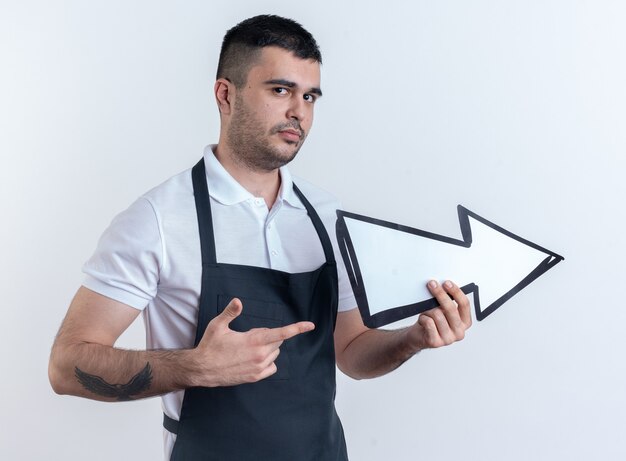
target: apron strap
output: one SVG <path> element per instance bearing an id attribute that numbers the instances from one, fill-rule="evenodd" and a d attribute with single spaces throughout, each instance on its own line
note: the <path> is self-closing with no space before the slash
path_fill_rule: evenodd
<path id="1" fill-rule="evenodd" d="M 178 434 L 179 421 L 176 420 L 163 413 L 164 418 L 163 419 L 163 427 L 171 433 L 176 434 Z"/>
<path id="2" fill-rule="evenodd" d="M 199 302 L 198 317 L 197 325 L 207 325 L 210 319 L 210 301 L 207 297 L 206 291 L 204 287 L 208 285 L 208 277 L 209 271 L 204 268 L 217 265 L 215 240 L 214 235 L 209 193 L 208 189 L 204 159 L 203 157 L 192 169 L 192 180 L 198 221 L 200 240 L 202 268 L 201 275 L 201 290 Z M 194 343 L 196 347 L 201 340 L 204 330 L 203 328 L 197 328 Z"/>
<path id="3" fill-rule="evenodd" d="M 326 260 L 327 263 L 335 263 L 335 259 L 333 249 L 329 236 L 318 214 L 308 200 L 294 182 L 293 188 L 297 196 L 298 196 L 305 207 L 310 218 L 315 228 L 322 245 Z"/>
<path id="4" fill-rule="evenodd" d="M 216 249 L 212 221 L 212 216 L 209 198 L 209 194 L 206 177 L 204 157 L 192 168 L 192 180 L 199 228 L 201 249 L 202 263 L 203 267 L 206 265 L 213 265 L 217 264 L 216 255 Z"/>

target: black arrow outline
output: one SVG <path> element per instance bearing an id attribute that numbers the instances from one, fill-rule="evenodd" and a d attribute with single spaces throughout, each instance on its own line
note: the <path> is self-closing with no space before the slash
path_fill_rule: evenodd
<path id="1" fill-rule="evenodd" d="M 565 258 L 513 233 L 485 219 L 459 204 L 457 208 L 461 230 L 462 240 L 456 239 L 406 226 L 337 209 L 336 232 L 340 251 L 343 258 L 358 306 L 365 325 L 371 328 L 377 328 L 408 317 L 413 316 L 438 306 L 436 299 L 431 298 L 415 303 L 389 309 L 372 315 L 370 310 L 360 269 L 354 248 L 346 225 L 345 218 L 349 218 L 442 242 L 467 248 L 472 246 L 472 234 L 469 220 L 470 216 L 485 225 L 509 237 L 546 254 L 546 258 L 522 280 L 511 289 L 483 310 L 480 309 L 479 288 L 474 282 L 460 287 L 465 294 L 473 294 L 476 317 L 478 321 L 482 321 L 512 297 Z"/>

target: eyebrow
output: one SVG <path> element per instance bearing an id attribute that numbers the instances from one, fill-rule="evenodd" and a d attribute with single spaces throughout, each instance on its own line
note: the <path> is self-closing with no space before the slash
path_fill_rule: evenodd
<path id="1" fill-rule="evenodd" d="M 298 86 L 295 82 L 284 79 L 272 79 L 264 82 L 264 84 L 271 85 L 278 85 L 285 86 L 289 88 L 294 88 Z M 312 87 L 307 93 L 315 94 L 320 97 L 322 96 L 322 92 L 320 88 Z"/>

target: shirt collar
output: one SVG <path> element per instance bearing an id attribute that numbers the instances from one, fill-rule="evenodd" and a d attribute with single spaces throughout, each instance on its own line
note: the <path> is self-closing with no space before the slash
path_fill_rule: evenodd
<path id="1" fill-rule="evenodd" d="M 233 178 L 217 159 L 213 153 L 217 145 L 208 145 L 204 151 L 204 157 L 207 181 L 209 185 L 209 194 L 215 200 L 227 206 L 237 204 L 256 197 L 252 194 Z M 278 170 L 281 178 L 281 186 L 278 193 L 277 202 L 285 202 L 294 207 L 303 209 L 305 208 L 293 189 L 293 181 L 292 176 L 287 167 L 283 166 Z"/>
<path id="2" fill-rule="evenodd" d="M 294 191 L 294 187 L 292 176 L 290 172 L 286 166 L 282 166 L 279 170 L 281 177 L 281 186 L 278 194 L 277 201 L 279 200 L 287 203 L 293 207 L 302 209 L 306 209 L 305 208 L 301 201 Z"/>

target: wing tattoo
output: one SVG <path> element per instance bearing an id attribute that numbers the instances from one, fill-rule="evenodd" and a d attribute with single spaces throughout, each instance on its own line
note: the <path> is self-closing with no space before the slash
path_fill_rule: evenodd
<path id="1" fill-rule="evenodd" d="M 134 395 L 137 395 L 149 388 L 153 380 L 151 367 L 149 361 L 144 368 L 130 379 L 126 384 L 113 384 L 109 383 L 102 378 L 98 376 L 87 373 L 75 366 L 75 376 L 80 383 L 85 389 L 98 395 L 110 398 L 115 398 L 119 401 L 123 401 L 132 400 Z"/>

